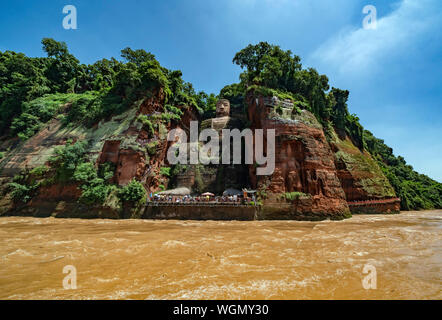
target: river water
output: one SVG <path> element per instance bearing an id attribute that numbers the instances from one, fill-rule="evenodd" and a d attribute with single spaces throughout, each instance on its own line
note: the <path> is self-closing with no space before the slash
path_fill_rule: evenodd
<path id="1" fill-rule="evenodd" d="M 405 212 L 399 215 L 361 215 L 342 221 L 305 222 L 285 221 L 255 221 L 249 222 L 114 220 L 89 220 L 11 217 L 0 218 L 0 299 L 442 299 L 442 210 L 419 212 Z M 68 290 L 63 288 L 63 279 L 74 274 L 62 272 L 67 264 L 76 268 L 77 288 Z M 371 285 L 376 278 L 376 289 L 364 289 L 363 278 L 371 276 Z M 372 266 L 368 274 L 362 273 L 365 265 Z"/>

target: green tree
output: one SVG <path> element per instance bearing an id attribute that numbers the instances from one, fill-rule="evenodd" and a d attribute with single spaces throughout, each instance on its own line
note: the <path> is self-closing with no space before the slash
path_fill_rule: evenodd
<path id="1" fill-rule="evenodd" d="M 255 84 L 264 86 L 275 89 L 283 89 L 287 91 L 295 89 L 295 74 L 301 70 L 301 65 L 299 56 L 293 55 L 291 51 L 283 51 L 279 46 L 271 45 L 266 42 L 261 42 L 256 45 L 249 45 L 237 53 L 233 59 L 234 63 L 247 70 L 241 74 L 240 78 L 249 85 Z"/>
<path id="2" fill-rule="evenodd" d="M 349 95 L 349 90 L 343 90 L 333 87 L 329 95 L 333 97 L 332 114 L 332 119 L 333 123 L 337 129 L 344 133 L 345 133 L 346 123 L 347 116 L 349 115 L 347 104 L 348 99 Z"/>
<path id="3" fill-rule="evenodd" d="M 68 143 L 64 146 L 56 148 L 52 157 L 50 157 L 49 162 L 54 169 L 55 167 L 57 174 L 57 179 L 60 181 L 69 181 L 73 176 L 76 169 L 79 164 L 84 162 L 85 155 L 86 151 L 87 142 L 77 142 L 73 144 Z"/>
<path id="4" fill-rule="evenodd" d="M 0 52 L 0 134 L 8 130 L 13 118 L 21 113 L 23 103 L 50 92 L 49 82 L 44 75 L 44 71 L 46 67 L 46 63 L 44 59 L 36 58 L 30 58 L 21 53 L 17 53 L 10 51 L 3 52 L 5 53 Z"/>
<path id="5" fill-rule="evenodd" d="M 47 54 L 49 59 L 48 62 L 48 66 L 45 72 L 46 77 L 50 80 L 52 88 L 54 92 L 75 92 L 77 84 L 77 77 L 80 70 L 79 61 L 68 51 L 67 46 L 64 42 L 58 42 L 50 38 L 44 38 L 42 41 L 43 49 Z"/>
<path id="6" fill-rule="evenodd" d="M 132 180 L 132 181 L 122 188 L 120 190 L 118 194 L 118 196 L 122 202 L 128 202 L 133 204 L 137 203 L 143 199 L 144 197 L 145 199 L 146 192 L 142 184 L 136 180 Z"/>

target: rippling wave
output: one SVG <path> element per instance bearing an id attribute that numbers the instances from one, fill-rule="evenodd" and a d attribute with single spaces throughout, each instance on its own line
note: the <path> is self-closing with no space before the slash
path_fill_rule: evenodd
<path id="1" fill-rule="evenodd" d="M 0 299 L 415 299 L 440 299 L 442 286 L 441 276 L 442 256 L 442 210 L 421 212 L 408 212 L 397 215 L 360 215 L 344 221 L 303 222 L 291 221 L 222 221 L 77 220 L 70 219 L 6 217 L 0 219 Z M 363 269 L 369 263 L 377 270 L 377 290 L 365 290 L 362 285 Z M 63 289 L 63 268 L 67 265 L 74 265 L 77 271 L 77 290 Z"/>

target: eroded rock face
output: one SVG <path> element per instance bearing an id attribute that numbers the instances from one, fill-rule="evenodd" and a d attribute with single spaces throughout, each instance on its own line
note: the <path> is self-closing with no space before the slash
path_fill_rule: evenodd
<path id="1" fill-rule="evenodd" d="M 120 185 L 125 185 L 129 183 L 133 179 L 140 180 L 144 173 L 146 165 L 144 156 L 142 152 L 137 152 L 133 150 L 129 149 L 123 149 L 125 150 L 120 150 L 117 169 L 116 172 L 116 182 Z"/>
<path id="2" fill-rule="evenodd" d="M 81 191 L 77 184 L 72 183 L 72 184 L 63 185 L 55 184 L 41 187 L 38 191 L 38 194 L 32 198 L 30 202 L 26 204 L 19 203 L 15 205 L 12 211 L 15 215 L 42 217 L 56 216 L 60 214 L 69 217 L 74 217 L 73 209 L 80 205 L 75 200 L 81 196 Z"/>
<path id="3" fill-rule="evenodd" d="M 158 89 L 153 92 L 150 97 L 144 100 L 141 104 L 139 108 L 139 113 L 142 114 L 152 114 L 156 112 L 164 110 L 164 103 L 165 95 L 162 89 Z"/>
<path id="4" fill-rule="evenodd" d="M 17 142 L 17 146 L 8 154 L 8 156 L 0 161 L 0 175 L 4 177 L 12 177 L 27 168 L 33 168 L 42 165 L 44 165 L 48 158 L 53 152 L 55 147 L 58 146 L 64 145 L 68 139 L 75 140 L 76 137 L 72 137 L 68 135 L 61 135 L 60 132 L 61 124 L 59 120 L 53 118 L 42 130 L 25 142 L 21 144 Z"/>
<path id="5" fill-rule="evenodd" d="M 349 202 L 349 206 L 352 213 L 359 214 L 357 213 L 372 214 L 383 214 L 381 213 L 391 214 L 400 213 L 400 198 L 391 198 L 389 199 L 375 200 L 355 201 Z"/>
<path id="6" fill-rule="evenodd" d="M 172 142 L 167 141 L 167 134 L 171 129 L 179 128 L 183 130 L 189 135 L 190 121 L 198 121 L 198 112 L 193 108 L 185 106 L 177 106 L 183 113 L 180 123 L 159 123 L 153 134 L 149 132 L 145 128 L 135 121 L 123 132 L 117 136 L 105 141 L 98 158 L 98 163 L 101 164 L 107 162 L 113 163 L 116 168 L 113 182 L 122 185 L 126 185 L 133 179 L 139 180 L 146 186 L 146 190 L 150 192 L 160 191 L 160 185 L 167 187 L 167 180 L 160 176 L 160 168 L 167 165 L 167 151 Z M 136 114 L 150 116 L 161 115 L 164 111 L 164 95 L 161 89 L 153 93 L 152 96 L 142 102 Z"/>
<path id="7" fill-rule="evenodd" d="M 69 184 L 61 186 L 57 185 L 52 185 L 45 187 L 40 188 L 38 196 L 38 200 L 43 200 L 64 201 L 68 201 L 73 198 L 77 198 L 81 196 L 81 191 L 78 186 L 78 184 Z"/>
<path id="8" fill-rule="evenodd" d="M 380 167 L 367 151 L 358 149 L 348 137 L 341 138 L 332 132 L 330 144 L 334 153 L 338 176 L 340 180 L 348 201 L 357 201 L 372 200 L 391 199 L 396 197 L 395 191 L 383 173 Z M 389 208 L 384 211 L 388 212 Z"/>
<path id="9" fill-rule="evenodd" d="M 304 109 L 300 115 L 293 115 L 290 119 L 286 119 L 273 116 L 273 106 L 267 106 L 264 97 L 256 96 L 249 94 L 247 98 L 248 113 L 252 129 L 275 129 L 276 136 L 275 149 L 275 172 L 270 176 L 257 176 L 253 165 L 249 167 L 250 179 L 254 188 L 268 192 L 268 198 L 263 206 L 271 206 L 276 202 L 276 195 L 288 192 L 300 192 L 310 195 L 312 204 L 295 209 L 300 214 L 311 213 L 316 216 L 338 218 L 346 216 L 349 211 L 344 193 L 337 175 L 333 154 L 326 139 L 322 128 L 313 115 Z M 290 208 L 295 210 L 294 205 Z"/>

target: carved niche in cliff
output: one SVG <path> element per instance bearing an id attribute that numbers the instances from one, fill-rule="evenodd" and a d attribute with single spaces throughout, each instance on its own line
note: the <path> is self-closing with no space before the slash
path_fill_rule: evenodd
<path id="1" fill-rule="evenodd" d="M 305 149 L 301 141 L 293 140 L 289 140 L 277 139 L 277 150 L 280 151 L 276 154 L 275 165 L 275 170 L 270 178 L 268 187 L 269 191 L 276 193 L 297 191 L 300 192 L 307 192 L 306 187 L 304 183 L 305 179 Z"/>
<path id="2" fill-rule="evenodd" d="M 225 189 L 230 188 L 240 189 L 246 187 L 248 172 L 247 167 L 240 165 L 221 165 L 221 158 L 218 165 L 213 164 L 206 166 L 202 166 L 195 170 L 197 168 L 189 164 L 187 170 L 178 174 L 176 178 L 176 183 L 178 187 L 184 186 L 190 188 L 195 188 L 197 180 L 206 192 L 207 191 L 218 193 L 222 193 Z M 203 121 L 201 125 L 201 129 L 206 129 L 210 128 L 218 131 L 220 137 L 219 141 L 221 145 L 222 129 L 241 129 L 242 125 L 241 119 L 238 119 L 236 113 L 231 117 L 231 105 L 229 100 L 225 99 L 220 99 L 216 104 L 216 117 Z M 233 158 L 232 153 L 230 158 Z"/>

